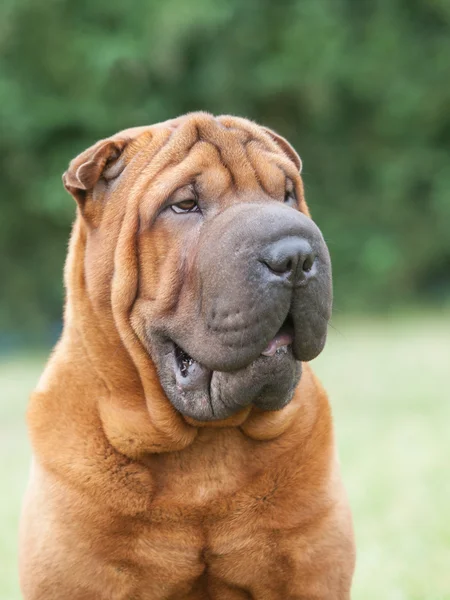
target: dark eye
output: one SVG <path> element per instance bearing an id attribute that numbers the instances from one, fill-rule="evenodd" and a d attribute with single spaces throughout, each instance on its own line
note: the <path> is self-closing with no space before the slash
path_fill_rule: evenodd
<path id="1" fill-rule="evenodd" d="M 292 205 L 296 204 L 296 196 L 294 190 L 286 190 L 284 200 L 285 203 L 288 204 Z"/>
<path id="2" fill-rule="evenodd" d="M 196 199 L 190 198 L 192 199 L 187 199 L 172 205 L 171 206 L 172 211 L 179 214 L 179 213 L 198 212 L 200 210 Z"/>

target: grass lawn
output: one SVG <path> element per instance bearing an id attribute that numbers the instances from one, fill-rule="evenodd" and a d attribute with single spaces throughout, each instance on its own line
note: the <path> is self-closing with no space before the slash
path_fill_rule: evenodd
<path id="1" fill-rule="evenodd" d="M 388 320 L 338 320 L 331 330 L 326 350 L 315 362 L 315 368 L 329 392 L 333 408 L 343 473 L 354 514 L 358 551 L 358 561 L 352 600 L 450 600 L 450 328 L 449 315 Z M 30 450 L 25 433 L 24 414 L 28 395 L 35 383 L 45 360 L 43 356 L 17 356 L 9 358 L 0 357 L 0 548 L 0 600 L 20 600 L 16 563 L 17 546 L 16 537 L 21 498 L 26 483 Z"/>

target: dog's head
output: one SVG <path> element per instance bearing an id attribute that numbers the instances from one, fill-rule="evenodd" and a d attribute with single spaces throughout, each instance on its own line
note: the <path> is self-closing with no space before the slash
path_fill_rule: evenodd
<path id="1" fill-rule="evenodd" d="M 156 366 L 161 384 L 172 405 L 186 417 L 200 421 L 223 419 L 253 404 L 263 410 L 278 410 L 290 401 L 301 374 L 301 361 L 309 361 L 319 354 L 324 346 L 332 299 L 330 262 L 327 247 L 318 228 L 311 219 L 303 196 L 300 159 L 288 142 L 271 131 L 241 118 L 196 113 L 155 126 L 131 129 L 101 141 L 73 160 L 63 178 L 66 189 L 77 199 L 86 231 L 84 266 L 85 285 L 98 319 L 114 319 L 126 345 L 133 336 Z"/>

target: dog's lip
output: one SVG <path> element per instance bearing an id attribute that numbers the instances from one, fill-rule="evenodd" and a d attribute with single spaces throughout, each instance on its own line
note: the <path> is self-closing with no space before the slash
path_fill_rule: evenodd
<path id="1" fill-rule="evenodd" d="M 267 356 L 269 357 L 274 355 L 281 349 L 293 344 L 294 338 L 294 334 L 292 326 L 286 322 L 281 328 L 274 338 L 270 341 L 266 347 L 261 353 L 262 356 Z"/>
<path id="2" fill-rule="evenodd" d="M 202 363 L 186 352 L 173 334 L 160 333 L 158 368 L 163 386 L 171 403 L 183 415 L 202 421 L 219 420 L 227 417 L 246 406 L 253 403 L 264 410 L 278 410 L 281 406 L 276 399 L 277 391 L 276 381 L 280 373 L 285 373 L 287 379 L 279 384 L 283 386 L 300 366 L 294 367 L 298 360 L 295 354 L 294 322 L 288 317 L 275 335 L 269 340 L 263 339 L 243 366 L 239 364 L 233 369 L 221 369 L 221 364 L 210 365 Z M 265 389 L 269 398 L 268 403 L 264 404 Z M 284 386 L 287 397 L 291 398 L 291 392 Z"/>
<path id="3" fill-rule="evenodd" d="M 289 315 L 277 333 L 268 343 L 262 351 L 249 362 L 249 365 L 262 356 L 270 358 L 277 354 L 286 352 L 288 347 L 294 344 L 294 329 Z M 199 367 L 211 373 L 215 370 L 221 369 L 210 369 L 198 361 L 188 353 L 172 339 L 173 350 L 176 367 L 180 376 L 179 379 L 182 384 L 183 380 L 188 378 L 190 368 L 195 369 Z"/>

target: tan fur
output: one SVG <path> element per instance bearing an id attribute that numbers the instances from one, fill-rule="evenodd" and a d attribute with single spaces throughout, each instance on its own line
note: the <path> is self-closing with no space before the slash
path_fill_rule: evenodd
<path id="1" fill-rule="evenodd" d="M 248 408 L 222 422 L 197 423 L 180 415 L 166 399 L 144 343 L 145 323 L 169 310 L 187 310 L 188 293 L 182 295 L 183 264 L 195 257 L 196 231 L 177 229 L 155 216 L 158 206 L 196 171 L 221 207 L 249 198 L 262 187 L 273 197 L 283 196 L 284 182 L 280 178 L 280 165 L 294 182 L 301 210 L 308 215 L 299 174 L 300 160 L 285 140 L 248 121 L 231 117 L 214 118 L 202 112 L 158 125 L 126 130 L 84 152 L 73 161 L 63 180 L 79 204 L 65 271 L 67 295 L 63 334 L 30 401 L 28 419 L 34 458 L 21 524 L 21 584 L 25 600 L 250 600 L 348 600 L 354 561 L 352 524 L 336 458 L 329 405 L 324 391 L 307 363 L 293 401 L 280 411 L 266 412 Z"/>

